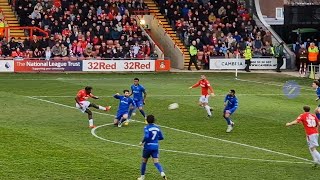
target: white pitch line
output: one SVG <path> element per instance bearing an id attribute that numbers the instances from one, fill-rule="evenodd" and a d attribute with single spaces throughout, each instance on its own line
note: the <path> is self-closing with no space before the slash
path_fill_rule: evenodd
<path id="1" fill-rule="evenodd" d="M 205 138 L 212 139 L 228 143 L 251 148 L 267 152 L 285 156 L 301 160 L 308 162 L 314 162 L 312 161 L 307 159 L 292 155 L 275 151 L 267 149 L 245 144 L 227 140 L 222 139 L 204 135 L 187 131 L 169 127 L 161 125 L 158 125 L 161 127 L 184 133 L 193 135 Z M 66 107 L 74 109 L 78 109 L 75 107 L 74 107 L 58 103 L 51 101 L 33 97 L 25 96 L 31 99 L 33 99 L 49 103 L 54 104 L 60 106 Z M 103 115 L 110 116 L 114 117 L 115 116 L 110 114 L 104 113 L 102 113 L 94 111 L 95 113 Z M 143 123 L 145 122 L 135 121 L 138 122 Z"/>
<path id="2" fill-rule="evenodd" d="M 238 79 L 237 79 L 238 81 L 247 82 L 259 84 L 274 86 L 282 87 L 284 86 L 283 84 L 279 84 L 271 82 L 263 82 L 250 80 Z M 316 90 L 312 90 L 310 86 L 310 88 L 301 87 L 299 88 L 305 90 L 310 91 L 314 91 Z"/>
<path id="3" fill-rule="evenodd" d="M 299 162 L 276 160 L 257 159 L 253 158 L 248 158 L 238 157 L 228 156 L 218 155 L 206 154 L 189 152 L 173 150 L 165 149 L 158 149 L 162 151 L 169 152 L 183 154 L 199 156 L 207 157 L 220 158 L 233 159 L 244 160 L 253 161 L 266 162 L 281 163 L 300 164 L 311 164 L 313 163 L 307 162 Z M 127 143 L 116 141 L 108 139 L 98 136 L 95 132 L 97 129 L 102 127 L 107 126 L 113 125 L 113 123 L 109 123 L 107 124 L 101 125 L 96 127 L 91 130 L 91 134 L 95 137 L 101 140 L 117 144 L 134 147 L 142 148 L 141 146 Z M 136 122 L 140 122 L 135 120 L 134 120 Z"/>

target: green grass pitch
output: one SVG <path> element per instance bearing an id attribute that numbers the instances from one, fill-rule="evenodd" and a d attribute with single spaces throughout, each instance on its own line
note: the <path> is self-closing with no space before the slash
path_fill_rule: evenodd
<path id="1" fill-rule="evenodd" d="M 136 179 L 140 174 L 141 148 L 137 146 L 143 135 L 143 119 L 139 111 L 129 126 L 117 128 L 107 124 L 113 123 L 113 115 L 116 113 L 118 102 L 112 95 L 130 87 L 134 77 L 140 77 L 140 83 L 146 87 L 148 94 L 145 107 L 146 114 L 154 114 L 165 136 L 165 140 L 161 142 L 160 160 L 169 179 L 175 180 L 254 179 L 301 179 L 316 180 L 320 178 L 320 169 L 312 169 L 311 157 L 307 148 L 303 126 L 285 127 L 286 122 L 294 120 L 302 111 L 302 106 L 308 104 L 314 109 L 317 105 L 315 93 L 311 87 L 312 80 L 302 79 L 276 74 L 240 74 L 239 80 L 235 80 L 234 74 L 224 73 L 210 73 L 206 74 L 214 89 L 217 96 L 209 100 L 214 110 L 214 116 L 207 120 L 205 110 L 197 105 L 201 89 L 187 89 L 201 77 L 199 73 L 166 73 L 154 74 L 144 74 L 0 74 L 1 87 L 0 92 L 1 112 L 0 139 L 0 179 L 98 179 L 125 180 Z M 89 101 L 105 106 L 112 105 L 112 110 L 108 112 L 94 110 L 94 119 L 99 128 L 92 132 L 88 127 L 87 115 L 74 108 L 74 98 L 78 90 L 88 85 L 93 86 L 93 93 L 101 98 Z M 239 108 L 232 117 L 236 125 L 232 133 L 226 134 L 226 123 L 222 116 L 224 95 L 231 89 L 235 89 L 239 100 Z M 294 99 L 289 99 L 282 94 L 282 85 L 289 80 L 294 80 L 301 85 L 301 95 Z M 152 180 L 161 179 L 153 164 L 149 161 L 146 178 Z M 175 110 L 168 110 L 168 105 L 175 102 L 181 106 Z"/>

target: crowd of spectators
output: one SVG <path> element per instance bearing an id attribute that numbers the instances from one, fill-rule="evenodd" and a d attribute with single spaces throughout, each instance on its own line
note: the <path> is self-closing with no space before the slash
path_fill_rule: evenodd
<path id="1" fill-rule="evenodd" d="M 35 26 L 40 28 L 49 34 L 49 37 L 44 37 L 44 33 L 39 32 L 35 32 L 32 38 L 28 38 L 23 41 L 12 38 L 7 42 L 4 39 L 1 43 L 1 52 L 2 56 L 13 56 L 42 57 L 48 59 L 52 58 L 59 59 L 68 59 L 68 57 L 76 57 L 80 59 L 91 58 L 133 58 L 144 59 L 154 55 L 153 46 L 150 42 L 147 36 L 138 25 L 136 21 L 132 16 L 135 10 L 142 10 L 147 8 L 142 0 L 83 0 L 61 0 L 61 3 L 54 3 L 54 1 L 32 0 L 16 0 L 14 6 L 17 13 L 20 18 L 20 24 L 23 26 Z"/>
<path id="2" fill-rule="evenodd" d="M 197 43 L 197 49 L 200 51 L 199 56 L 200 59 L 205 59 L 211 56 L 222 56 L 228 58 L 232 58 L 242 54 L 247 45 L 251 46 L 255 56 L 272 56 L 272 38 L 271 33 L 264 30 L 258 27 L 246 8 L 243 0 L 197 0 L 193 1 L 179 0 L 157 0 L 159 5 L 163 4 L 161 7 L 161 13 L 165 14 L 168 19 L 177 32 L 178 35 L 185 45 L 189 46 L 194 39 Z"/>

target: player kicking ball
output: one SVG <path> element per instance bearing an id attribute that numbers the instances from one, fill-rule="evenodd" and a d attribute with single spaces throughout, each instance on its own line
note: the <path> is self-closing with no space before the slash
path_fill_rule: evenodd
<path id="1" fill-rule="evenodd" d="M 188 88 L 190 89 L 195 88 L 199 86 L 201 86 L 201 96 L 199 100 L 199 104 L 202 108 L 203 106 L 207 112 L 207 116 L 209 119 L 212 115 L 211 111 L 213 111 L 213 109 L 208 105 L 209 97 L 211 95 L 213 98 L 215 95 L 213 89 L 211 86 L 209 81 L 207 80 L 205 75 L 201 75 L 201 77 L 199 81 L 195 84 L 192 86 Z M 210 94 L 208 92 L 210 89 Z"/>
<path id="2" fill-rule="evenodd" d="M 228 94 L 226 96 L 224 101 L 224 105 L 225 107 L 223 112 L 223 116 L 225 119 L 227 123 L 227 128 L 226 132 L 229 133 L 233 130 L 234 124 L 235 123 L 231 120 L 230 116 L 237 110 L 238 106 L 238 100 L 236 96 L 235 95 L 235 90 L 230 90 Z"/>
<path id="3" fill-rule="evenodd" d="M 120 127 L 121 127 L 123 123 L 125 123 L 128 118 L 128 113 L 130 105 L 135 106 L 134 100 L 130 98 L 130 94 L 129 90 L 125 90 L 123 91 L 124 95 L 119 95 L 119 93 L 115 94 L 114 97 L 114 98 L 119 99 L 120 102 L 119 103 L 118 110 L 116 116 L 114 120 L 114 125 Z"/>
<path id="4" fill-rule="evenodd" d="M 310 108 L 309 106 L 305 106 L 303 107 L 304 113 L 299 115 L 299 117 L 295 120 L 289 123 L 285 123 L 287 127 L 293 125 L 295 125 L 299 123 L 302 123 L 305 129 L 307 140 L 307 141 L 311 155 L 312 155 L 315 165 L 314 164 L 315 167 L 319 165 L 320 165 L 320 155 L 316 148 L 319 146 L 318 141 L 319 134 L 318 133 L 318 128 L 320 124 L 319 120 L 318 119 L 315 115 L 310 113 Z"/>
<path id="5" fill-rule="evenodd" d="M 94 107 L 94 108 L 106 111 L 109 111 L 111 108 L 111 106 L 109 106 L 103 107 L 87 101 L 90 97 L 94 99 L 99 99 L 99 97 L 95 96 L 92 94 L 92 90 L 93 88 L 89 86 L 88 86 L 84 88 L 86 89 L 79 90 L 76 97 L 75 96 L 76 106 L 81 112 L 89 114 L 88 115 L 89 123 L 89 127 L 91 128 L 95 128 L 94 124 L 92 111 L 88 108 L 90 107 Z"/>
<path id="6" fill-rule="evenodd" d="M 155 117 L 152 115 L 148 115 L 147 118 L 148 126 L 147 124 L 144 128 L 144 136 L 142 140 L 139 144 L 140 145 L 144 147 L 143 150 L 142 160 L 141 167 L 141 176 L 137 179 L 140 180 L 144 180 L 145 178 L 145 173 L 148 160 L 151 156 L 153 159 L 154 164 L 157 169 L 160 173 L 163 179 L 167 180 L 166 176 L 160 163 L 159 162 L 159 141 L 164 139 L 163 135 L 159 127 L 154 124 L 155 122 Z"/>

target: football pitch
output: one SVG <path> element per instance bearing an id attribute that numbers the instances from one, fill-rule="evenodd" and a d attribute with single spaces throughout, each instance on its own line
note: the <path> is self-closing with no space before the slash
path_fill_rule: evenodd
<path id="1" fill-rule="evenodd" d="M 232 73 L 205 73 L 217 96 L 210 98 L 209 103 L 213 108 L 213 117 L 207 119 L 205 110 L 197 105 L 201 89 L 187 89 L 199 80 L 201 73 L 165 73 L 149 74 L 0 74 L 1 123 L 0 128 L 0 179 L 95 179 L 126 180 L 135 179 L 140 176 L 141 148 L 137 145 L 142 140 L 144 123 L 139 110 L 130 125 L 119 128 L 112 125 L 119 101 L 111 97 L 117 92 L 121 93 L 125 89 L 129 89 L 135 77 L 140 78 L 140 82 L 146 89 L 148 94 L 145 107 L 146 114 L 154 114 L 164 134 L 164 139 L 160 144 L 160 161 L 169 180 L 252 179 L 268 179 L 272 180 L 299 179 L 318 180 L 320 176 L 320 168 L 312 169 L 311 155 L 308 150 L 302 125 L 286 128 L 285 123 L 293 120 L 301 113 L 303 105 L 309 105 L 314 109 L 317 105 L 315 92 L 311 87 L 312 80 L 299 78 L 278 74 L 240 74 L 237 81 Z M 111 105 L 112 109 L 108 112 L 92 109 L 97 129 L 88 129 L 87 115 L 74 108 L 77 91 L 88 85 L 93 86 L 93 95 L 100 96 L 99 100 L 89 100 L 102 106 Z M 224 97 L 230 89 L 235 89 L 239 102 L 239 108 L 232 117 L 235 127 L 231 134 L 225 133 L 227 126 L 222 114 Z M 302 87 L 298 98 L 288 99 L 282 92 L 283 84 L 292 79 Z M 147 180 L 162 179 L 149 159 L 146 175 Z M 178 103 L 180 107 L 174 110 L 167 110 L 170 103 Z"/>

